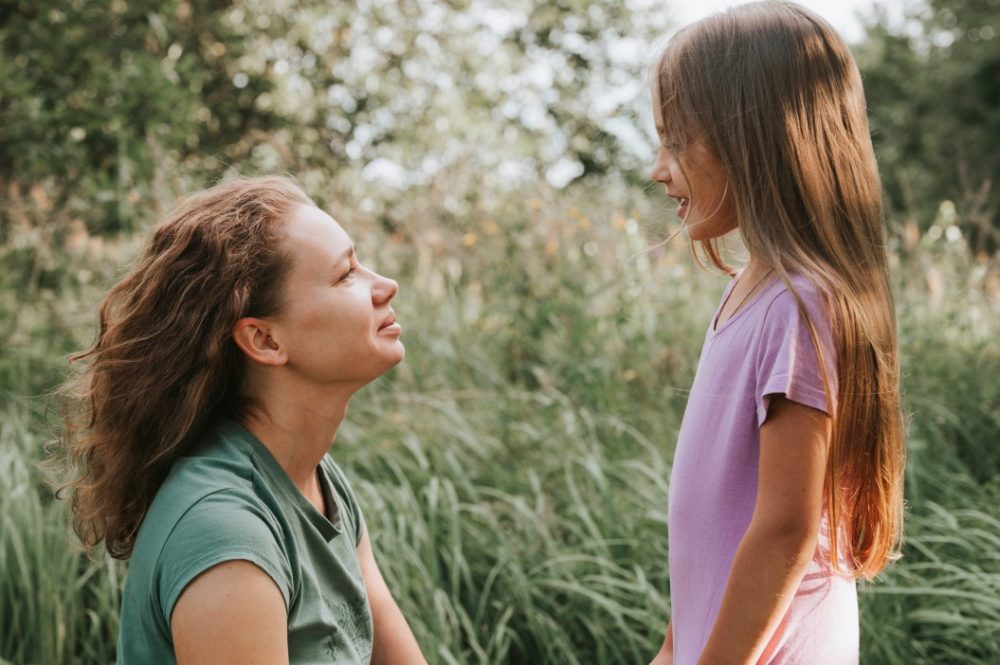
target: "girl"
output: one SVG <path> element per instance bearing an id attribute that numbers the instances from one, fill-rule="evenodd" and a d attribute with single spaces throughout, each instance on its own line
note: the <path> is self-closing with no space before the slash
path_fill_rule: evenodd
<path id="1" fill-rule="evenodd" d="M 423 657 L 378 568 L 361 511 L 349 482 L 327 453 L 354 392 L 402 360 L 404 351 L 391 303 L 398 285 L 362 265 L 346 232 L 287 178 L 268 177 L 230 181 L 193 196 L 161 222 L 133 271 L 112 289 L 102 306 L 100 331 L 93 348 L 77 357 L 90 361 L 73 385 L 76 397 L 64 439 L 66 455 L 80 473 L 70 485 L 76 532 L 89 547 L 104 542 L 111 555 L 130 562 L 122 603 L 117 662 L 123 665 L 153 663 L 422 663 Z"/>
<path id="2" fill-rule="evenodd" d="M 668 515 L 672 614 L 656 664 L 791 663 L 840 665 L 859 661 L 856 577 L 872 578 L 894 557 L 901 534 L 904 445 L 899 400 L 896 330 L 888 277 L 880 191 L 859 72 L 846 46 L 826 22 L 798 5 L 778 1 L 741 5 L 690 26 L 672 38 L 658 62 L 653 82 L 654 114 L 661 144 L 651 176 L 679 203 L 678 213 L 690 236 L 717 267 L 731 274 L 716 244 L 725 233 L 738 228 L 750 257 L 747 266 L 732 279 L 710 324 L 678 439 L 671 479 Z"/>

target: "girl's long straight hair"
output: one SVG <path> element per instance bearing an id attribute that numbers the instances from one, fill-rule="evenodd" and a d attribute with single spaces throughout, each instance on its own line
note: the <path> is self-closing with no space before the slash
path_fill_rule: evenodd
<path id="1" fill-rule="evenodd" d="M 223 415 L 237 416 L 247 405 L 241 390 L 244 360 L 230 334 L 240 317 L 273 315 L 281 311 L 283 279 L 290 262 L 281 250 L 281 225 L 296 205 L 313 203 L 290 179 L 275 176 L 227 181 L 189 198 L 158 225 L 133 270 L 111 289 L 101 306 L 99 332 L 92 348 L 73 357 L 80 368 L 64 387 L 65 426 L 50 463 L 68 470 L 72 478 L 57 492 L 71 497 L 74 528 L 84 545 L 92 548 L 103 541 L 110 555 L 126 560 L 131 554 L 138 530 L 154 497 L 174 461 L 187 450 L 213 418 Z"/>
<path id="2" fill-rule="evenodd" d="M 772 268 L 791 290 L 808 322 L 824 369 L 816 332 L 789 277 L 793 271 L 813 280 L 825 295 L 834 333 L 838 379 L 837 400 L 832 399 L 829 377 L 824 377 L 833 416 L 831 441 L 825 479 L 825 502 L 832 527 L 830 547 L 834 568 L 855 576 L 872 577 L 899 553 L 903 516 L 904 427 L 900 409 L 897 333 L 887 265 L 881 188 L 870 136 L 860 73 L 845 43 L 824 20 L 793 2 L 760 2 L 742 5 L 700 21 L 678 33 L 666 47 L 653 78 L 667 141 L 683 155 L 683 147 L 698 139 L 723 163 L 735 201 L 740 231 L 750 254 Z M 701 247 L 716 266 L 728 272 L 717 245 L 710 240 Z"/>

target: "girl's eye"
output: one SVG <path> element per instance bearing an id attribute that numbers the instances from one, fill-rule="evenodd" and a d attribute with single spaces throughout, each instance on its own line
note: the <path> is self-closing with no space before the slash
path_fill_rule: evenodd
<path id="1" fill-rule="evenodd" d="M 349 279 L 356 271 L 356 267 L 352 266 L 350 269 L 339 278 L 338 283 L 343 282 Z"/>

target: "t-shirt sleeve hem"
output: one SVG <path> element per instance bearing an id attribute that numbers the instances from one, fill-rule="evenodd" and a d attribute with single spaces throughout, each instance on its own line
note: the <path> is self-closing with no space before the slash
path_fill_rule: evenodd
<path id="1" fill-rule="evenodd" d="M 762 426 L 767 417 L 771 395 L 781 395 L 787 399 L 818 410 L 826 414 L 831 415 L 825 391 L 806 385 L 795 385 L 788 374 L 784 374 L 771 377 L 757 396 L 757 423 L 758 427 Z"/>
<path id="2" fill-rule="evenodd" d="M 273 580 L 281 593 L 285 604 L 287 615 L 290 605 L 289 584 L 284 575 L 265 559 L 254 552 L 233 550 L 208 556 L 191 565 L 185 573 L 177 578 L 170 588 L 164 599 L 163 611 L 169 626 L 172 613 L 177 601 L 184 590 L 194 579 L 214 566 L 230 561 L 244 560 L 253 564 L 259 568 Z"/>

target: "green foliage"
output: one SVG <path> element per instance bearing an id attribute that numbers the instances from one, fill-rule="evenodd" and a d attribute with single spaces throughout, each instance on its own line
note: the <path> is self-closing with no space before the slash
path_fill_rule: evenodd
<path id="1" fill-rule="evenodd" d="M 0 494 L 0 627 L 0 661 L 19 664 L 96 663 L 111 663 L 114 659 L 123 568 L 102 557 L 92 560 L 73 547 L 64 504 L 54 502 L 41 483 L 35 468 L 44 442 L 43 418 L 29 412 L 29 406 L 22 402 L 9 404 L 0 416 L 0 474 L 3 490 Z"/>
<path id="2" fill-rule="evenodd" d="M 447 218 L 442 190 L 400 205 L 391 234 L 374 215 L 342 211 L 365 261 L 393 268 L 403 287 L 395 303 L 408 349 L 406 362 L 357 396 L 333 451 L 356 484 L 385 576 L 432 663 L 636 663 L 655 653 L 667 615 L 666 502 L 671 450 L 704 331 L 725 280 L 696 271 L 682 243 L 648 252 L 650 240 L 641 230 L 663 224 L 663 210 L 629 207 L 628 189 L 611 189 L 597 193 L 531 191 L 516 202 L 489 199 L 461 223 Z M 994 508 L 1000 495 L 1000 463 L 990 445 L 1000 433 L 996 385 L 1000 359 L 988 349 L 998 330 L 997 273 L 969 263 L 965 241 L 934 226 L 911 246 L 893 246 L 906 401 L 911 420 L 907 491 L 910 512 L 903 558 L 878 581 L 861 589 L 864 663 L 985 662 L 999 653 L 994 637 L 1000 576 Z M 0 625 L 18 627 L 0 634 L 0 657 L 19 663 L 111 662 L 122 572 L 99 555 L 94 563 L 67 545 L 65 505 L 54 503 L 33 470 L 50 427 L 38 410 L 45 402 L 15 398 L 0 418 L 0 478 L 7 491 L 0 499 L 0 599 Z M 47 301 L 27 305 L 21 316 L 44 331 L 61 311 L 73 324 L 24 343 L 14 354 L 48 358 L 48 383 L 59 378 L 50 343 L 64 349 L 93 327 L 93 302 L 118 274 L 105 264 L 124 264 L 137 245 L 128 242 L 59 255 L 66 275 L 92 274 L 87 282 L 66 279 Z M 425 242 L 407 240 L 420 229 Z"/>
<path id="3" fill-rule="evenodd" d="M 863 72 L 876 145 L 890 205 L 905 215 L 918 219 L 924 228 L 932 221 L 939 201 L 949 199 L 957 204 L 973 249 L 994 252 L 1000 245 L 1000 153 L 997 149 L 997 138 L 1000 134 L 1000 3 L 995 0 L 930 0 L 916 7 L 904 23 L 894 22 L 884 15 L 872 22 L 865 42 L 858 47 L 858 59 Z"/>
<path id="4" fill-rule="evenodd" d="M 0 188 L 44 184 L 55 213 L 84 220 L 92 233 L 135 229 L 157 203 L 151 184 L 174 179 L 174 168 L 201 181 L 221 176 L 228 168 L 302 171 L 320 167 L 329 177 L 345 168 L 372 166 L 366 177 L 387 179 L 400 188 L 424 186 L 430 179 L 460 168 L 476 168 L 500 186 L 545 176 L 565 183 L 579 176 L 623 169 L 634 178 L 644 156 L 624 147 L 620 134 L 644 147 L 642 134 L 634 130 L 648 47 L 664 24 L 653 13 L 588 0 L 554 4 L 522 0 L 499 8 L 485 1 L 423 0 L 331 3 L 314 0 L 218 2 L 211 0 L 159 0 L 151 2 L 76 0 L 0 1 Z M 10 217 L 0 214 L 0 241 L 9 230 Z"/>
<path id="5" fill-rule="evenodd" d="M 177 197 L 228 171 L 288 171 L 353 234 L 363 258 L 401 281 L 396 305 L 409 353 L 404 364 L 357 396 L 334 450 L 358 488 L 384 573 L 432 663 L 636 663 L 655 653 L 667 616 L 666 494 L 672 448 L 707 322 L 723 280 L 694 270 L 683 244 L 648 249 L 670 232 L 663 203 L 634 186 L 641 172 L 643 75 L 662 22 L 651 9 L 581 0 L 554 3 L 421 0 L 330 3 L 319 0 L 163 0 L 146 3 L 0 0 L 0 488 L 0 663 L 112 663 L 123 567 L 71 548 L 65 504 L 53 500 L 36 467 L 55 425 L 46 396 L 67 372 L 66 356 L 94 339 L 97 302 L 136 256 L 141 238 Z M 905 404 L 910 418 L 907 494 L 909 517 L 903 559 L 874 584 L 861 586 L 863 663 L 969 663 L 996 660 L 1000 568 L 995 511 L 1000 492 L 998 352 L 1000 274 L 993 260 L 976 256 L 996 219 L 996 157 L 996 21 L 998 1 L 933 0 L 916 36 L 879 22 L 859 49 L 890 206 Z M 537 184 L 547 177 L 557 185 L 580 176 L 567 190 Z"/>
<path id="6" fill-rule="evenodd" d="M 243 87 L 234 86 L 235 66 L 253 45 L 238 26 L 226 20 L 225 6 L 210 1 L 98 2 L 91 0 L 4 0 L 0 12 L 0 184 L 45 182 L 56 210 L 83 217 L 93 231 L 107 232 L 130 227 L 149 201 L 149 186 L 166 154 L 181 162 L 196 154 L 216 157 L 215 173 L 220 171 L 218 159 L 226 159 L 224 151 L 255 130 L 268 130 L 278 122 L 273 114 L 254 105 L 256 98 L 274 87 L 265 76 L 248 77 Z"/>

